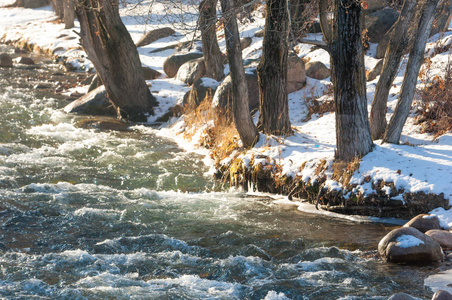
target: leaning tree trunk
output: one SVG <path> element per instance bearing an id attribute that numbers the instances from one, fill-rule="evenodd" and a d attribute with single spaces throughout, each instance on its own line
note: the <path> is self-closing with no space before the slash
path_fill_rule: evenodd
<path id="1" fill-rule="evenodd" d="M 248 148 L 254 146 L 259 138 L 258 132 L 253 122 L 249 111 L 248 90 L 245 74 L 243 67 L 241 47 L 236 17 L 232 9 L 233 5 L 232 0 L 220 0 L 223 16 L 227 20 L 224 29 L 226 42 L 227 54 L 230 67 L 230 72 L 232 83 L 232 105 L 233 109 L 234 123 L 244 147 Z"/>
<path id="2" fill-rule="evenodd" d="M 397 22 L 392 28 L 392 32 L 388 46 L 386 50 L 382 71 L 376 87 L 372 103 L 370 117 L 370 125 L 372 138 L 375 140 L 382 138 L 387 126 L 386 115 L 386 111 L 389 92 L 396 75 L 403 55 L 409 42 L 408 35 L 408 29 L 410 24 L 410 20 L 414 10 L 417 0 L 405 0 L 402 10 Z"/>
<path id="3" fill-rule="evenodd" d="M 368 118 L 366 91 L 366 84 L 364 64 L 364 52 L 362 38 L 362 18 L 361 20 L 362 9 L 360 3 L 354 0 L 334 0 L 334 20 L 333 25 L 332 38 L 327 41 L 330 45 L 331 65 L 331 74 L 334 87 L 334 93 L 336 120 L 336 152 L 335 159 L 339 161 L 350 161 L 357 157 L 361 157 L 371 151 L 373 146 Z"/>
<path id="4" fill-rule="evenodd" d="M 262 57 L 257 69 L 258 73 L 259 87 L 259 116 L 258 129 L 266 134 L 283 135 L 287 135 L 292 133 L 288 109 L 287 79 L 288 59 L 288 50 L 289 20 L 287 0 L 267 0 L 266 9 L 265 33 L 263 43 L 263 52 Z"/>
<path id="5" fill-rule="evenodd" d="M 221 52 L 218 44 L 216 32 L 216 8 L 218 0 L 203 0 L 199 6 L 199 16 L 198 25 L 201 31 L 203 52 L 206 69 L 206 77 L 209 77 L 219 81 L 224 78 L 224 66 Z"/>
<path id="6" fill-rule="evenodd" d="M 392 116 L 387 129 L 383 138 L 383 142 L 388 143 L 398 144 L 399 142 L 403 127 L 409 114 L 412 101 L 413 100 L 417 82 L 420 68 L 423 61 L 425 48 L 432 25 L 434 13 L 438 4 L 439 0 L 428 0 L 423 11 L 416 36 L 415 42 L 410 54 L 402 86 L 402 88 L 396 108 Z"/>
<path id="7" fill-rule="evenodd" d="M 143 77 L 141 64 L 137 50 L 129 33 L 119 17 L 119 0 L 79 0 L 76 11 L 81 29 L 81 43 L 87 53 L 104 85 L 110 100 L 117 110 L 119 115 L 135 121 L 146 121 L 146 114 L 153 114 L 153 107 L 157 104 L 156 100 L 151 94 Z"/>
<path id="8" fill-rule="evenodd" d="M 75 0 L 63 0 L 64 2 L 64 18 L 63 18 L 65 25 L 65 29 L 70 29 L 74 27 L 75 15 Z"/>

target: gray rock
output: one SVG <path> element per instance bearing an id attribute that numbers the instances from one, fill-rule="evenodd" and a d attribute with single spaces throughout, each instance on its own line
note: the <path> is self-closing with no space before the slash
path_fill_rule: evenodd
<path id="1" fill-rule="evenodd" d="M 305 67 L 306 69 L 306 76 L 319 80 L 327 79 L 330 75 L 330 69 L 327 68 L 322 62 L 318 61 L 313 61 L 315 62 L 310 62 L 306 63 Z"/>
<path id="2" fill-rule="evenodd" d="M 398 18 L 398 14 L 397 10 L 390 8 L 382 9 L 370 14 L 365 17 L 365 28 L 367 31 L 367 36 L 369 37 L 369 41 L 373 43 L 378 43 L 384 36 L 397 20 Z"/>
<path id="3" fill-rule="evenodd" d="M 256 37 L 263 37 L 265 33 L 265 30 L 263 29 L 256 31 L 254 35 Z"/>
<path id="4" fill-rule="evenodd" d="M 398 293 L 393 295 L 387 300 L 416 300 L 419 298 L 415 298 L 409 295 L 410 294 L 402 293 Z"/>
<path id="5" fill-rule="evenodd" d="M 190 91 L 187 96 L 184 100 L 184 104 L 185 104 L 191 109 L 195 108 L 207 97 L 213 97 L 217 88 L 218 88 L 219 84 L 218 82 L 210 78 L 200 78 L 194 82 Z"/>
<path id="6" fill-rule="evenodd" d="M 452 300 L 452 294 L 447 291 L 443 290 L 439 290 L 435 292 L 432 298 L 432 300 Z"/>
<path id="7" fill-rule="evenodd" d="M 144 34 L 136 44 L 137 47 L 141 47 L 149 44 L 159 39 L 167 37 L 176 33 L 173 29 L 168 27 L 163 27 L 165 28 L 160 28 L 153 30 L 150 31 Z"/>
<path id="8" fill-rule="evenodd" d="M 188 53 L 184 54 L 174 54 L 168 57 L 165 61 L 163 65 L 163 69 L 164 71 L 168 76 L 168 77 L 172 78 L 176 76 L 180 67 L 185 63 L 191 60 L 203 57 L 203 53 Z"/>
<path id="9" fill-rule="evenodd" d="M 102 85 L 67 105 L 63 110 L 67 113 L 74 113 L 90 115 L 107 115 L 116 116 L 116 112 L 107 98 L 107 94 L 104 86 Z"/>
<path id="10" fill-rule="evenodd" d="M 411 227 L 415 228 L 424 233 L 430 230 L 437 229 L 441 229 L 440 225 L 439 220 L 436 216 L 431 216 L 427 214 L 422 214 L 415 217 L 405 224 L 404 227 Z"/>
<path id="11" fill-rule="evenodd" d="M 439 243 L 440 244 L 442 248 L 446 248 L 448 249 L 452 248 L 452 234 L 448 231 L 436 229 L 434 229 L 426 232 L 425 234 L 429 236 Z"/>
<path id="12" fill-rule="evenodd" d="M 228 75 L 219 86 L 216 91 L 213 99 L 212 106 L 215 107 L 229 109 L 232 107 L 232 84 L 230 75 Z M 251 111 L 259 107 L 259 92 L 258 79 L 257 74 L 248 72 L 245 74 L 247 82 L 248 88 L 249 107 Z"/>
<path id="13" fill-rule="evenodd" d="M 295 53 L 290 53 L 288 57 L 287 83 L 287 93 L 289 94 L 296 91 L 302 89 L 306 84 L 306 74 L 305 65 L 302 59 L 298 57 Z"/>
<path id="14" fill-rule="evenodd" d="M 143 66 L 142 68 L 143 74 L 144 79 L 147 80 L 153 80 L 161 76 L 161 73 L 151 68 Z"/>
<path id="15" fill-rule="evenodd" d="M 252 43 L 252 38 L 250 37 L 245 37 L 240 39 L 241 46 L 241 50 L 245 50 L 244 49 L 249 47 Z"/>
<path id="16" fill-rule="evenodd" d="M 34 65 L 35 63 L 33 59 L 29 57 L 20 57 L 17 61 L 18 63 L 23 64 L 30 65 Z"/>
<path id="17" fill-rule="evenodd" d="M 12 58 L 11 56 L 5 53 L 1 53 L 3 54 L 0 54 L 0 67 L 13 67 L 13 63 Z"/>
<path id="18" fill-rule="evenodd" d="M 206 71 L 205 65 L 203 57 L 197 59 L 191 60 L 183 64 L 178 70 L 176 78 L 181 81 L 189 85 L 191 85 L 197 80 L 204 76 Z"/>
<path id="19" fill-rule="evenodd" d="M 383 65 L 383 59 L 381 59 L 375 66 L 373 69 L 366 71 L 366 80 L 368 81 L 372 81 L 376 79 L 381 73 Z"/>
<path id="20" fill-rule="evenodd" d="M 389 233 L 379 242 L 378 249 L 380 256 L 389 262 L 402 263 L 423 263 L 434 262 L 442 260 L 444 256 L 440 245 L 430 237 L 416 229 L 411 227 L 401 227 L 403 228 L 394 229 Z"/>

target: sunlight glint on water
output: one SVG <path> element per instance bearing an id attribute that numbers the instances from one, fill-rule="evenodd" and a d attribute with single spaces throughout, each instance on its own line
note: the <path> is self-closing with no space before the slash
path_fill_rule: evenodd
<path id="1" fill-rule="evenodd" d="M 39 70 L 2 69 L 0 83 L 0 250 L 0 297 L 7 299 L 311 299 L 383 299 L 400 290 L 420 297 L 430 293 L 423 288 L 423 279 L 432 271 L 387 265 L 374 258 L 372 250 L 386 230 L 377 224 L 361 224 L 303 214 L 290 208 L 274 205 L 266 197 L 254 197 L 220 190 L 219 184 L 203 175 L 207 171 L 200 156 L 183 152 L 173 142 L 154 135 L 150 129 L 145 132 L 113 132 L 78 128 L 77 123 L 82 117 L 67 116 L 59 110 L 66 103 L 49 92 L 34 90 L 23 79 L 27 72 L 55 72 L 50 65 Z"/>

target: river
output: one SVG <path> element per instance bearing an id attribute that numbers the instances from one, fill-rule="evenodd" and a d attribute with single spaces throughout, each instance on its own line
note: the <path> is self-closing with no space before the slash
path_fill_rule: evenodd
<path id="1" fill-rule="evenodd" d="M 355 222 L 299 212 L 292 207 L 273 204 L 269 197 L 248 195 L 237 190 L 229 191 L 204 173 L 209 169 L 202 163 L 203 157 L 180 149 L 174 141 L 158 136 L 158 130 L 142 126 L 130 131 L 107 131 L 81 128 L 77 125 L 83 117 L 64 114 L 61 109 L 67 103 L 48 89 L 34 89 L 35 78 L 57 72 L 57 65 L 40 63 L 37 69 L 17 68 L 0 70 L 0 299 L 385 299 L 398 291 L 429 299 L 433 293 L 424 286 L 424 279 L 435 271 L 435 267 L 412 267 L 389 264 L 377 259 L 375 250 L 378 242 L 388 231 L 382 224 Z"/>

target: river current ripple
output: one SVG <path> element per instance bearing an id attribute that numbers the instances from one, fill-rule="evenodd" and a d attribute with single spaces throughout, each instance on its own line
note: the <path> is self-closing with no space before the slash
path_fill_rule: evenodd
<path id="1" fill-rule="evenodd" d="M 219 183 L 204 175 L 208 168 L 203 165 L 201 156 L 183 151 L 172 141 L 158 136 L 156 129 L 140 126 L 129 132 L 104 131 L 80 128 L 76 125 L 82 117 L 65 115 L 60 109 L 67 103 L 49 90 L 32 89 L 35 82 L 23 80 L 41 74 L 56 72 L 56 66 L 41 63 L 37 69 L 16 68 L 0 69 L 0 299 L 385 299 L 399 291 L 426 298 L 432 293 L 423 286 L 423 279 L 434 271 L 427 268 L 415 268 L 386 264 L 374 256 L 378 240 L 388 231 L 382 225 L 373 223 L 364 224 L 301 213 L 292 208 L 272 204 L 271 199 L 222 189 Z"/>

